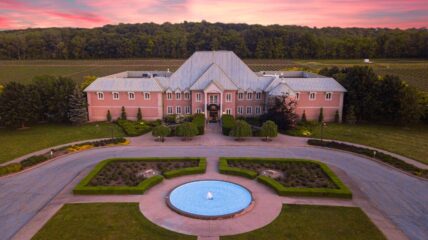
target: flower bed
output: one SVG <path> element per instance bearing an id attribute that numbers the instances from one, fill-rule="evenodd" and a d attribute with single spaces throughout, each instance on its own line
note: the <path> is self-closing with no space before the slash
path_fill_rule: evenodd
<path id="1" fill-rule="evenodd" d="M 411 164 L 404 162 L 404 161 L 390 155 L 382 152 L 376 152 L 375 159 L 379 160 L 387 164 L 414 175 L 417 176 L 428 179 L 428 171 L 417 167 Z M 324 141 L 313 139 L 308 140 L 308 144 L 318 146 L 331 148 L 343 150 L 352 152 L 364 155 L 370 157 L 374 157 L 374 150 L 372 149 L 361 147 L 356 146 L 344 143 L 337 142 L 333 141 Z"/>
<path id="2" fill-rule="evenodd" d="M 101 140 L 66 146 L 49 151 L 39 155 L 34 155 L 22 160 L 18 163 L 13 163 L 2 166 L 0 166 L 0 176 L 20 171 L 48 160 L 57 157 L 73 152 L 81 151 L 89 149 L 96 147 L 108 146 L 121 145 L 125 145 L 130 142 L 124 138 L 115 138 L 113 139 L 107 139 Z"/>
<path id="3" fill-rule="evenodd" d="M 105 160 L 96 165 L 92 171 L 77 185 L 73 191 L 76 194 L 143 194 L 146 190 L 160 182 L 165 178 L 170 178 L 192 174 L 204 173 L 206 168 L 206 160 L 203 158 L 116 158 Z"/>
<path id="4" fill-rule="evenodd" d="M 144 121 L 139 121 L 121 120 L 117 120 L 117 124 L 121 127 L 128 137 L 129 136 L 139 136 L 147 133 L 151 131 L 153 126 L 153 125 L 148 123 Z"/>
<path id="5" fill-rule="evenodd" d="M 317 161 L 298 159 L 261 158 L 260 158 L 220 158 L 219 169 L 222 174 L 229 174 L 243 176 L 249 178 L 257 178 L 258 181 L 271 187 L 280 195 L 305 196 L 332 197 L 347 198 L 352 198 L 352 194 L 349 190 L 331 170 L 323 163 Z"/>

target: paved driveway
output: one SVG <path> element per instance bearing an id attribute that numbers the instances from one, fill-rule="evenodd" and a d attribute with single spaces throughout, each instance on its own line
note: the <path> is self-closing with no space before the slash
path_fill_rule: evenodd
<path id="1" fill-rule="evenodd" d="M 379 164 L 351 154 L 324 149 L 305 147 L 286 147 L 280 148 L 272 147 L 200 146 L 192 147 L 188 146 L 126 147 L 96 149 L 74 154 L 54 161 L 25 173 L 0 179 L 0 239 L 9 239 L 39 211 L 59 192 L 83 170 L 106 158 L 121 156 L 127 157 L 148 156 L 202 156 L 206 157 L 233 156 L 278 157 L 290 157 L 316 159 L 338 168 L 345 172 L 368 197 L 370 201 L 389 217 L 402 230 L 412 239 L 418 240 L 427 239 L 428 233 L 428 182 L 414 178 Z"/>

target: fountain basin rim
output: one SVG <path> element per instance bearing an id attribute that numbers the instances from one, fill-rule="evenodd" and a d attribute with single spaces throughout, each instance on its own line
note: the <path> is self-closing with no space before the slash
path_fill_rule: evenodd
<path id="1" fill-rule="evenodd" d="M 167 206 L 175 212 L 183 216 L 199 219 L 204 220 L 218 220 L 230 218 L 244 214 L 246 212 L 250 211 L 254 206 L 255 202 L 254 197 L 252 193 L 249 189 L 242 185 L 234 182 L 230 181 L 215 179 L 198 179 L 200 180 L 195 180 L 183 183 L 176 186 L 168 192 L 167 196 L 165 197 L 167 205 Z M 238 211 L 232 213 L 220 215 L 211 216 L 207 215 L 203 215 L 195 214 L 188 212 L 182 210 L 176 207 L 171 203 L 170 198 L 171 193 L 177 188 L 186 184 L 192 183 L 195 182 L 202 182 L 205 181 L 210 181 L 225 182 L 240 186 L 241 187 L 250 193 L 251 201 L 248 206 Z"/>

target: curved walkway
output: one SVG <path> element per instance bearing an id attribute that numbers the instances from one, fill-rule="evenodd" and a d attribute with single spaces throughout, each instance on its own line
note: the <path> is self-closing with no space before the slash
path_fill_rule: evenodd
<path id="1" fill-rule="evenodd" d="M 0 225 L 1 239 L 9 239 L 25 225 L 71 182 L 84 171 L 86 171 L 100 161 L 107 158 L 122 156 L 124 157 L 153 156 L 165 157 L 170 156 L 203 156 L 212 159 L 216 159 L 220 156 L 288 157 L 316 159 L 326 163 L 333 168 L 349 177 L 357 189 L 367 196 L 368 201 L 395 223 L 410 239 L 421 240 L 428 236 L 428 182 L 420 180 L 386 167 L 380 164 L 352 154 L 324 149 L 308 147 L 287 147 L 225 146 L 158 146 L 149 147 L 130 146 L 89 150 L 84 152 L 73 154 L 49 163 L 25 173 L 0 179 Z"/>

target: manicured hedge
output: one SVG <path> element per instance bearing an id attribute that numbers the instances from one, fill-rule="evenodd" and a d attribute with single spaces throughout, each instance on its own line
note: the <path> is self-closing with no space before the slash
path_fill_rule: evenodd
<path id="1" fill-rule="evenodd" d="M 82 180 L 76 186 L 73 191 L 74 194 L 103 195 L 101 194 L 142 194 L 150 188 L 155 185 L 161 182 L 165 177 L 170 178 L 191 174 L 204 173 L 206 168 L 206 158 L 159 158 L 153 157 L 155 158 L 116 158 L 108 159 L 104 160 L 96 165 L 88 175 Z M 143 180 L 139 185 L 135 186 L 88 186 L 92 179 L 108 164 L 115 161 L 193 161 L 195 160 L 199 160 L 199 166 L 194 168 L 186 168 L 165 172 L 163 176 L 159 175 Z"/>
<path id="2" fill-rule="evenodd" d="M 135 121 L 125 120 L 119 119 L 121 120 L 117 120 L 117 123 L 123 130 L 128 136 L 139 136 L 147 133 L 151 131 L 152 130 L 152 126 L 148 124 L 143 121 Z"/>
<path id="3" fill-rule="evenodd" d="M 202 135 L 204 134 L 205 122 L 205 118 L 204 114 L 199 114 L 201 113 L 193 115 L 192 124 L 193 122 L 196 126 L 198 130 L 198 135 Z"/>
<path id="4" fill-rule="evenodd" d="M 37 164 L 45 161 L 49 159 L 47 156 L 43 155 L 36 155 L 25 159 L 20 162 L 22 166 L 24 169 Z"/>
<path id="5" fill-rule="evenodd" d="M 266 185 L 274 189 L 280 196 L 304 196 L 321 197 L 344 198 L 352 198 L 352 193 L 347 187 L 333 172 L 327 165 L 318 161 L 299 159 L 273 158 L 230 158 L 224 157 L 220 158 L 219 167 L 220 173 L 235 175 L 251 178 L 257 177 L 257 181 Z M 228 161 L 248 161 L 256 163 L 283 162 L 289 162 L 314 163 L 319 165 L 324 172 L 337 187 L 337 189 L 325 188 L 294 188 L 286 187 L 277 181 L 267 176 L 258 175 L 255 171 L 237 168 L 232 168 L 228 166 Z"/>
<path id="6" fill-rule="evenodd" d="M 10 163 L 12 164 L 3 165 L 5 166 L 0 166 L 0 176 L 6 175 L 11 173 L 18 172 L 21 170 L 22 170 L 22 165 L 19 163 Z"/>
<path id="7" fill-rule="evenodd" d="M 206 169 L 206 159 L 204 158 L 199 158 L 199 163 L 198 167 L 185 168 L 179 169 L 174 170 L 163 173 L 164 177 L 168 179 L 172 178 L 186 175 L 199 174 L 205 173 Z"/>
<path id="8" fill-rule="evenodd" d="M 221 157 L 219 163 L 219 172 L 223 174 L 233 175 L 245 177 L 251 179 L 253 179 L 257 177 L 257 172 L 245 169 L 237 168 L 233 167 L 229 167 L 228 163 L 228 159 L 230 158 L 225 158 Z"/>
<path id="9" fill-rule="evenodd" d="M 232 115 L 224 114 L 221 119 L 222 127 L 222 131 L 223 135 L 229 136 L 230 131 L 231 131 L 235 124 L 235 120 L 233 116 Z"/>
<path id="10" fill-rule="evenodd" d="M 428 170 L 421 169 L 415 166 L 397 158 L 383 152 L 377 151 L 376 154 L 376 159 L 386 163 L 392 166 L 417 176 L 423 177 L 428 179 Z M 332 141 L 324 141 L 313 139 L 308 140 L 308 144 L 311 145 L 326 147 L 331 148 L 352 152 L 364 155 L 369 157 L 373 157 L 373 149 L 366 148 L 338 142 Z"/>

